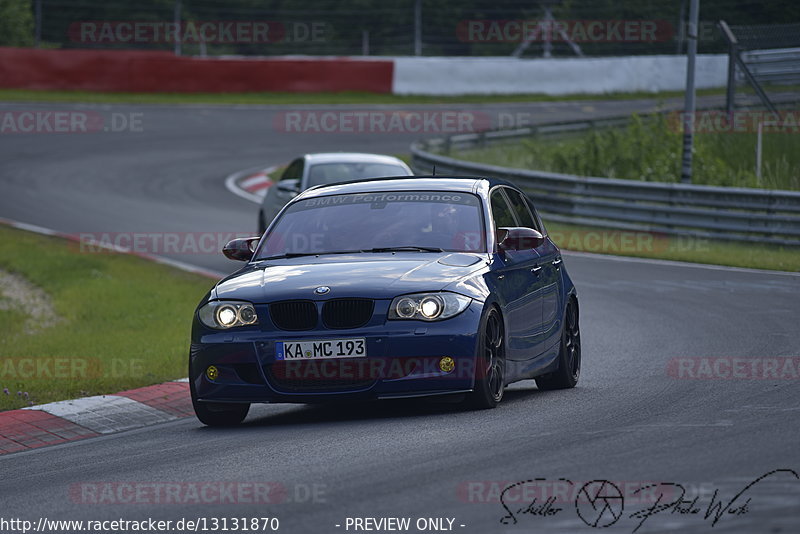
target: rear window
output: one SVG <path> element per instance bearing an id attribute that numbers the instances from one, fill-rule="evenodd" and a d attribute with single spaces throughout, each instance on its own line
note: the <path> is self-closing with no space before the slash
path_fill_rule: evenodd
<path id="1" fill-rule="evenodd" d="M 338 182 L 369 178 L 376 178 L 408 175 L 408 171 L 403 167 L 399 165 L 380 163 L 343 163 L 321 163 L 310 166 L 308 176 L 308 187 Z"/>

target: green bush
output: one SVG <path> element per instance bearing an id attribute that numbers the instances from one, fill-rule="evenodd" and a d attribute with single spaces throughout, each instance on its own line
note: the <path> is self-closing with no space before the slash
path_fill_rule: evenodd
<path id="1" fill-rule="evenodd" d="M 462 152 L 455 156 L 469 160 L 513 167 L 581 175 L 664 182 L 676 182 L 680 180 L 682 153 L 682 134 L 669 123 L 666 117 L 660 115 L 648 120 L 635 115 L 627 127 L 616 129 L 591 129 L 582 133 L 560 138 L 532 138 L 493 147 Z M 763 137 L 762 180 L 757 179 L 755 169 L 756 133 L 701 133 L 695 135 L 693 162 L 693 182 L 699 184 L 777 189 L 800 190 L 800 135 L 796 133 L 765 133 Z"/>
<path id="2" fill-rule="evenodd" d="M 34 22 L 32 10 L 32 3 L 28 0 L 0 0 L 0 46 L 10 46 L 19 47 L 32 46 L 34 41 Z"/>

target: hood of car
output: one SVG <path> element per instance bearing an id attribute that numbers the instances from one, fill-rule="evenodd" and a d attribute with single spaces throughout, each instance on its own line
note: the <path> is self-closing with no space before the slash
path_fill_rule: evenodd
<path id="1" fill-rule="evenodd" d="M 406 293 L 440 290 L 451 283 L 456 282 L 487 266 L 486 257 L 475 254 L 456 253 L 450 254 L 404 253 L 400 254 L 359 254 L 287 259 L 254 264 L 220 282 L 215 289 L 216 298 L 242 300 L 258 303 L 297 299 L 327 299 L 343 297 L 353 297 L 387 299 Z M 320 294 L 316 293 L 317 288 L 330 288 Z"/>

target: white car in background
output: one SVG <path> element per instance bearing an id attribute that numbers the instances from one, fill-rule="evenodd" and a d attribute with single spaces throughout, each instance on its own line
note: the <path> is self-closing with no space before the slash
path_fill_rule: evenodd
<path id="1" fill-rule="evenodd" d="M 269 224 L 289 200 L 310 187 L 365 178 L 375 178 L 399 176 L 412 176 L 414 172 L 401 160 L 391 156 L 361 153 L 319 153 L 305 155 L 292 161 L 284 171 L 279 180 L 275 185 L 267 189 L 259 211 L 258 222 L 259 234 L 263 234 Z"/>

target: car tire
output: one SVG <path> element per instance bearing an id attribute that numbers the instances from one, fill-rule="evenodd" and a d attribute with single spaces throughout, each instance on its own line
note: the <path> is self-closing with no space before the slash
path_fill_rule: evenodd
<path id="1" fill-rule="evenodd" d="M 474 409 L 489 409 L 494 408 L 499 404 L 503 397 L 505 385 L 505 341 L 502 317 L 496 308 L 492 307 L 487 313 L 482 323 L 475 369 L 475 386 L 473 391 L 467 398 L 468 405 Z"/>
<path id="2" fill-rule="evenodd" d="M 579 312 L 577 303 L 574 298 L 570 298 L 565 313 L 558 360 L 559 366 L 557 370 L 551 373 L 535 378 L 538 388 L 543 390 L 566 389 L 575 387 L 580 376 L 581 358 L 581 348 L 579 324 Z"/>
<path id="3" fill-rule="evenodd" d="M 222 403 L 200 402 L 197 399 L 194 383 L 190 377 L 190 391 L 192 404 L 197 418 L 205 425 L 210 426 L 232 426 L 237 425 L 243 421 L 247 415 L 250 407 L 250 403 Z"/>

